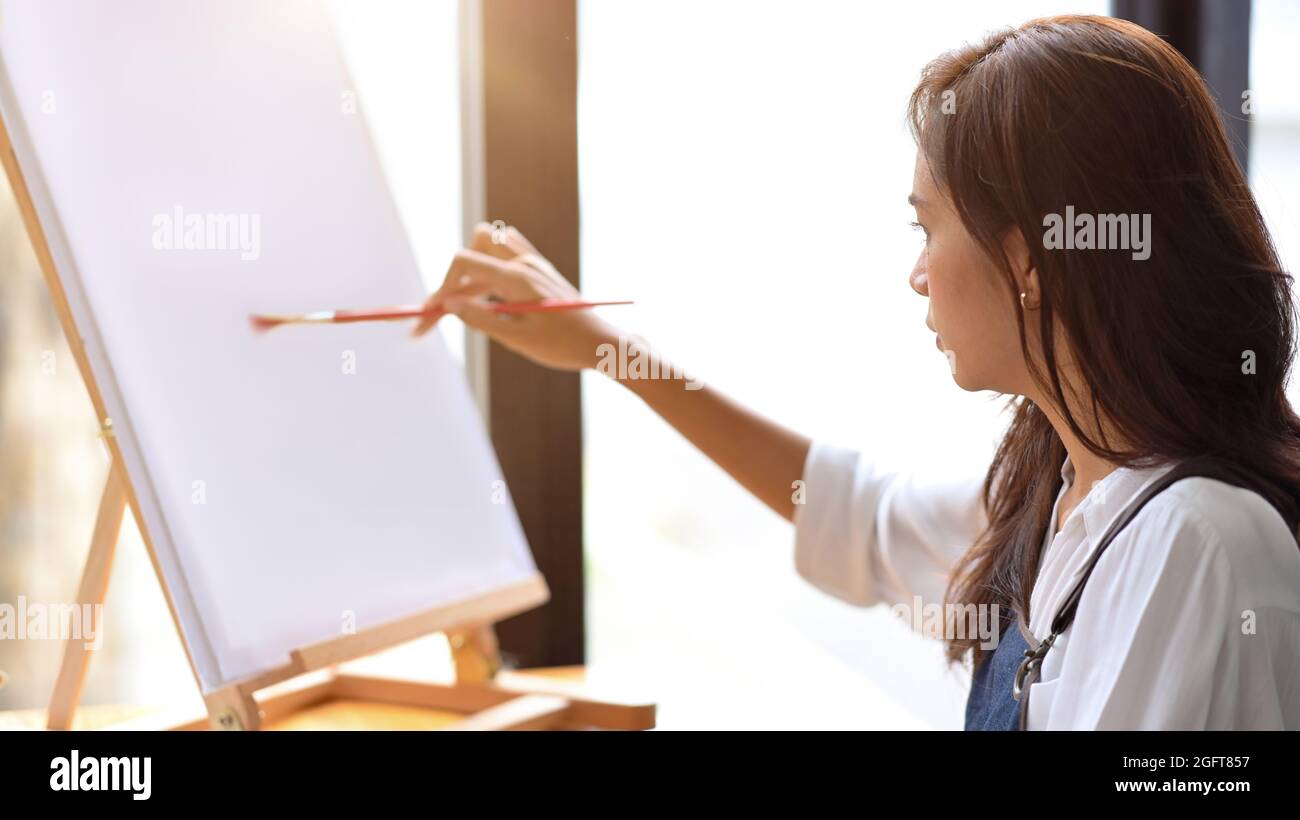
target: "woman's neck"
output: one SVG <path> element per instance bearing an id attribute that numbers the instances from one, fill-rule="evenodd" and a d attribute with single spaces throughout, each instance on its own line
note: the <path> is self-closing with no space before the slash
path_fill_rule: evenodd
<path id="1" fill-rule="evenodd" d="M 1064 445 L 1074 471 L 1074 480 L 1061 501 L 1055 526 L 1057 532 L 1075 508 L 1088 494 L 1094 485 L 1115 470 L 1118 465 L 1101 458 L 1086 447 L 1064 419 L 1055 409 L 1040 402 L 1039 407 L 1044 411 Z"/>

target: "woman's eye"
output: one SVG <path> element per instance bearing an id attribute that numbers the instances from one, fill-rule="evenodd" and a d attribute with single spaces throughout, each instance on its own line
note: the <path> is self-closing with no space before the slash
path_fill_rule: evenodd
<path id="1" fill-rule="evenodd" d="M 922 232 L 928 242 L 929 236 L 928 232 L 924 226 L 918 222 L 910 222 L 909 224 L 914 230 L 918 230 Z"/>

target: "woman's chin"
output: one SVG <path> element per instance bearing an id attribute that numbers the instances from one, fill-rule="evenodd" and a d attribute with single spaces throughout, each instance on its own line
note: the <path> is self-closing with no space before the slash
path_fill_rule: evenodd
<path id="1" fill-rule="evenodd" d="M 940 344 L 940 349 L 947 360 L 953 380 L 958 386 L 967 391 L 978 391 L 984 388 L 972 380 L 974 374 L 970 372 L 970 368 L 962 368 L 959 364 L 959 358 L 957 352 L 953 349 L 944 347 Z"/>
<path id="2" fill-rule="evenodd" d="M 951 373 L 956 379 L 958 372 L 957 354 L 955 350 L 943 346 L 941 341 L 936 335 L 936 345 L 946 358 L 948 362 Z"/>

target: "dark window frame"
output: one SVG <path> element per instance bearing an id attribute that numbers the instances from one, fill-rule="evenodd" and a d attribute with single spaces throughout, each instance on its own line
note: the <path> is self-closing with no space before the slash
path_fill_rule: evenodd
<path id="1" fill-rule="evenodd" d="M 1113 16 L 1134 22 L 1159 35 L 1180 51 L 1200 72 L 1218 101 L 1233 149 L 1243 170 L 1249 169 L 1249 120 L 1241 111 L 1242 93 L 1249 89 L 1251 0 L 1227 2 L 1211 0 L 1112 0 L 1111 12 Z"/>
<path id="2" fill-rule="evenodd" d="M 575 286 L 579 283 L 579 223 L 577 132 L 577 0 L 460 0 L 463 200 L 465 239 L 476 222 L 500 220 L 519 228 Z M 467 369 L 534 558 L 552 593 L 548 604 L 497 624 L 497 634 L 504 662 L 524 667 L 582 664 L 585 659 L 585 590 L 583 566 L 582 445 L 580 380 L 578 374 L 550 371 L 532 363 L 471 331 L 466 344 Z"/>

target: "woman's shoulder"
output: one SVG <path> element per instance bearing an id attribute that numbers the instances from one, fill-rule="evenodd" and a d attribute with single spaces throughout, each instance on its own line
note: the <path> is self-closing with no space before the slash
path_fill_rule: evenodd
<path id="1" fill-rule="evenodd" d="M 1153 550 L 1158 554 L 1151 556 L 1179 574 L 1190 572 L 1194 565 L 1215 565 L 1230 572 L 1240 591 L 1248 595 L 1258 595 L 1265 589 L 1275 589 L 1288 604 L 1300 607 L 1300 545 L 1274 507 L 1257 492 L 1212 478 L 1197 476 L 1178 481 L 1153 498 L 1129 526 L 1140 536 L 1144 550 Z"/>
<path id="2" fill-rule="evenodd" d="M 1300 560 L 1300 548 L 1293 533 L 1289 532 L 1281 515 L 1263 496 L 1252 490 L 1209 477 L 1195 476 L 1177 481 L 1152 499 L 1147 506 L 1152 512 L 1163 511 L 1188 520 L 1191 524 L 1229 544 L 1260 542 L 1285 546 Z"/>

